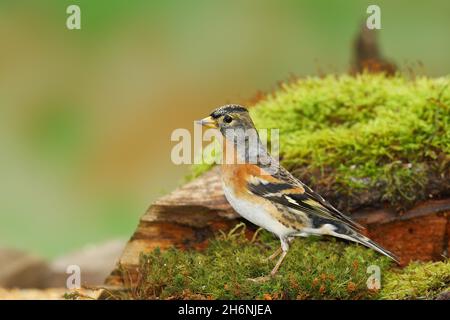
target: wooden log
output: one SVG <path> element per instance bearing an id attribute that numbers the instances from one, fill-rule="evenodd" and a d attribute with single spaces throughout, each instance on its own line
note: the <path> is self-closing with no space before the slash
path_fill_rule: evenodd
<path id="1" fill-rule="evenodd" d="M 140 254 L 150 252 L 158 247 L 164 249 L 173 246 L 184 249 L 189 248 L 200 249 L 204 248 L 211 237 L 220 230 L 229 230 L 237 223 L 242 221 L 238 214 L 231 208 L 223 194 L 220 181 L 219 168 L 214 168 L 200 177 L 156 201 L 141 218 L 137 229 L 126 246 L 119 262 L 122 271 L 115 269 L 105 282 L 110 285 L 119 285 L 123 283 L 125 277 L 133 279 L 137 278 L 137 270 Z M 425 261 L 442 259 L 450 245 L 449 237 L 450 229 L 450 199 L 426 201 L 401 214 L 391 208 L 375 209 L 367 209 L 352 213 L 352 218 L 366 227 L 368 235 L 383 246 L 398 255 L 403 265 L 413 260 Z"/>

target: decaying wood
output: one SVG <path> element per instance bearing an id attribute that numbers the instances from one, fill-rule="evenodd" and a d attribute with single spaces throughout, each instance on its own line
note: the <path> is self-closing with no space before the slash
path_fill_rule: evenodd
<path id="1" fill-rule="evenodd" d="M 205 247 L 209 238 L 220 230 L 228 230 L 242 220 L 229 205 L 222 192 L 218 168 L 214 168 L 200 177 L 156 201 L 141 218 L 137 229 L 129 241 L 123 253 L 119 263 L 122 271 L 116 269 L 107 280 L 107 284 L 121 284 L 125 273 L 127 277 L 135 278 L 140 254 L 149 252 L 158 247 L 162 249 L 170 247 L 201 249 Z M 352 213 L 353 219 L 367 227 L 367 234 L 376 241 L 399 256 L 401 263 L 405 264 L 412 260 L 438 260 L 447 254 L 450 243 L 449 239 L 450 229 L 450 199 L 427 201 L 417 205 L 403 214 L 399 214 L 393 209 L 388 208 L 380 209 L 367 209 Z"/>
<path id="2" fill-rule="evenodd" d="M 361 73 L 365 71 L 375 73 L 383 72 L 389 75 L 395 74 L 397 68 L 394 63 L 385 58 L 381 53 L 380 47 L 378 41 L 378 30 L 369 30 L 365 23 L 361 25 L 360 30 L 355 40 L 354 45 L 352 73 Z"/>

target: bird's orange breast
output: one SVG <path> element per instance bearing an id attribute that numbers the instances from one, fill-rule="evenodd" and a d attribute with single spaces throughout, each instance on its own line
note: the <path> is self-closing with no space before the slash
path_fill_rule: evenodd
<path id="1" fill-rule="evenodd" d="M 227 186 L 231 187 L 236 195 L 245 197 L 249 195 L 247 186 L 251 178 L 256 177 L 260 177 L 268 182 L 272 182 L 276 183 L 277 179 L 273 177 L 263 169 L 258 166 L 254 164 L 222 164 L 221 168 L 222 170 L 222 177 L 223 181 Z"/>

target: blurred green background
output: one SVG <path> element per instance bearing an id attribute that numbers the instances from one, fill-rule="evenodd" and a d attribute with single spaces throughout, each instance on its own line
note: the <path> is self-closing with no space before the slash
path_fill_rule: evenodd
<path id="1" fill-rule="evenodd" d="M 268 92 L 292 74 L 299 76 L 346 72 L 350 65 L 353 39 L 366 16 L 368 4 L 378 4 L 382 11 L 382 28 L 379 39 L 385 55 L 396 62 L 400 69 L 433 76 L 448 75 L 450 68 L 450 2 L 446 0 L 412 1 L 368 1 L 346 0 L 333 1 L 267 0 L 219 1 L 151 0 L 44 0 L 14 1 L 0 0 L 0 246 L 21 248 L 49 257 L 65 253 L 83 245 L 117 237 L 129 238 L 140 217 L 154 199 L 178 186 L 188 167 L 172 165 L 170 158 L 172 129 L 183 127 L 192 128 L 192 121 L 203 116 L 216 106 L 231 102 L 246 104 L 258 91 Z M 81 7 L 82 30 L 66 29 L 66 7 L 74 3 Z"/>

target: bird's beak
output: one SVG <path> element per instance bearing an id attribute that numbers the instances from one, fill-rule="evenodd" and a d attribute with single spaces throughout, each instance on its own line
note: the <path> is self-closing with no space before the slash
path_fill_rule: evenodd
<path id="1" fill-rule="evenodd" d="M 217 124 L 216 120 L 215 120 L 210 116 L 209 116 L 205 118 L 197 121 L 195 122 L 205 127 L 210 128 L 217 128 Z"/>

